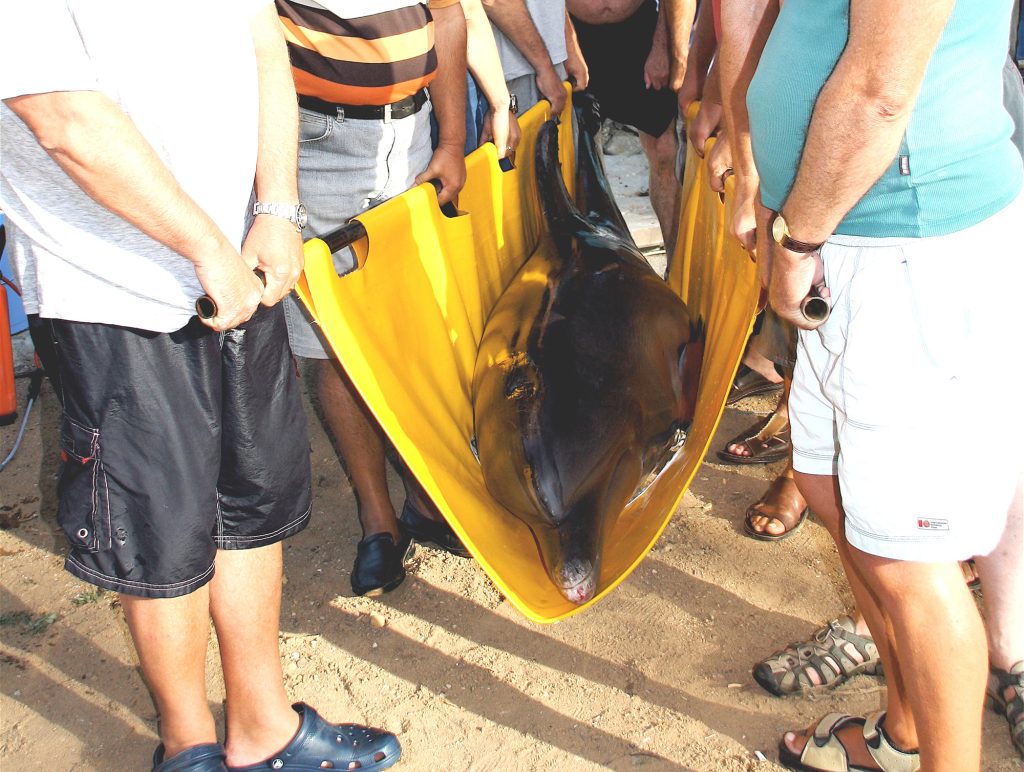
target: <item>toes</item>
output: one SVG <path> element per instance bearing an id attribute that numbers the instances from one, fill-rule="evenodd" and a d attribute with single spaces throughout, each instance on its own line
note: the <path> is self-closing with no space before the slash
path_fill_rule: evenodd
<path id="1" fill-rule="evenodd" d="M 750 523 L 752 528 L 759 533 L 761 533 L 778 536 L 783 534 L 786 530 L 784 524 L 776 518 L 766 515 L 757 515 L 750 518 Z"/>
<path id="2" fill-rule="evenodd" d="M 806 744 L 806 739 L 794 732 L 790 731 L 785 733 L 783 736 L 783 742 L 789 751 L 798 756 L 801 754 Z"/>

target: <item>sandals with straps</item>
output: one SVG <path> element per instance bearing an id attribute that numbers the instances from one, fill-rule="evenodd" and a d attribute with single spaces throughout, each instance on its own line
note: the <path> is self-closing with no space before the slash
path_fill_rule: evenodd
<path id="1" fill-rule="evenodd" d="M 920 757 L 918 751 L 904 751 L 894 745 L 880 724 L 886 713 L 879 711 L 869 715 L 865 718 L 837 713 L 828 714 L 817 723 L 801 752 L 796 754 L 781 740 L 779 747 L 779 762 L 788 768 L 810 772 L 917 772 L 920 768 Z M 851 764 L 848 750 L 837 736 L 842 729 L 861 724 L 866 748 L 874 763 L 872 768 Z"/>
<path id="2" fill-rule="evenodd" d="M 744 465 L 767 464 L 787 458 L 790 450 L 790 425 L 787 417 L 775 412 L 762 421 L 728 441 L 723 449 L 717 452 L 718 459 L 727 463 Z M 749 455 L 739 455 L 728 451 L 733 444 L 745 447 Z"/>
<path id="3" fill-rule="evenodd" d="M 1004 716 L 1008 721 L 1012 742 L 1018 753 L 1024 759 L 1024 659 L 1013 665 L 1009 671 L 991 668 L 987 689 L 987 699 L 992 710 Z"/>
<path id="4" fill-rule="evenodd" d="M 748 508 L 744 520 L 744 530 L 747 535 L 757 540 L 775 542 L 789 538 L 801 528 L 809 514 L 809 510 L 792 477 L 780 474 L 771 484 L 759 500 Z M 767 518 L 781 524 L 784 530 L 777 534 L 755 528 L 752 520 L 759 517 Z"/>
<path id="5" fill-rule="evenodd" d="M 876 646 L 872 638 L 855 634 L 855 622 L 848 615 L 831 621 L 824 627 L 818 630 L 809 641 L 790 645 L 785 649 L 775 653 L 754 667 L 752 674 L 757 683 L 775 696 L 787 696 L 807 693 L 820 688 L 834 688 L 857 673 L 876 674 L 881 673 L 881 664 Z"/>

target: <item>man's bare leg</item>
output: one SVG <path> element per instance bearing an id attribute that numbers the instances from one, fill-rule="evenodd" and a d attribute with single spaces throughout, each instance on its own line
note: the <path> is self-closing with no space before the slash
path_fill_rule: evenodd
<path id="1" fill-rule="evenodd" d="M 278 641 L 280 622 L 282 551 L 280 542 L 263 547 L 249 550 L 222 550 L 217 552 L 215 576 L 210 585 L 210 610 L 217 632 L 226 690 L 227 723 L 226 738 L 227 762 L 230 767 L 260 762 L 286 746 L 299 727 L 299 716 L 293 709 L 284 688 Z"/>
<path id="2" fill-rule="evenodd" d="M 1004 532 L 995 550 L 989 555 L 975 559 L 984 592 L 990 663 L 992 667 L 1007 671 L 1024 657 L 1024 547 L 1024 476 L 1017 483 L 1014 500 L 1010 508 Z"/>
<path id="3" fill-rule="evenodd" d="M 207 702 L 205 676 L 205 662 L 209 629 L 209 588 L 205 586 L 188 595 L 166 599 L 149 599 L 121 594 L 119 598 L 150 690 L 156 702 L 160 718 L 159 731 L 165 750 L 165 760 L 190 747 L 217 741 L 215 724 Z"/>
<path id="4" fill-rule="evenodd" d="M 397 543 L 399 539 L 398 522 L 387 484 L 386 463 L 383 437 L 375 421 L 367 411 L 365 405 L 336 361 L 332 360 L 319 360 L 317 367 L 318 395 L 326 422 L 339 447 L 358 499 L 360 520 L 364 537 L 377 533 L 390 532 Z M 402 476 L 407 496 L 415 510 L 429 519 L 440 520 L 441 515 L 409 472 L 403 468 Z"/>
<path id="5" fill-rule="evenodd" d="M 981 741 L 981 719 L 987 673 L 987 662 L 984 626 L 958 563 L 922 563 L 884 559 L 851 548 L 852 559 L 866 581 L 877 593 L 899 647 L 896 653 L 902 676 L 901 687 L 913 714 L 920 747 L 922 768 L 930 770 L 977 770 L 980 765 Z"/>
<path id="6" fill-rule="evenodd" d="M 845 519 L 836 477 L 795 472 L 795 479 L 808 504 L 829 531 L 835 541 L 858 608 L 863 615 L 875 643 L 884 666 L 887 680 L 887 712 L 884 724 L 885 732 L 900 749 L 911 750 L 918 747 L 918 733 L 907 700 L 901 665 L 892 635 L 892 629 L 888 620 L 883 614 L 877 597 L 868 587 L 854 562 L 845 537 Z M 869 761 L 859 728 L 852 728 L 839 734 L 852 758 L 866 765 Z M 792 733 L 787 733 L 785 740 L 792 751 L 798 752 L 807 740 Z M 961 576 L 960 587 L 966 591 Z"/>
<path id="7" fill-rule="evenodd" d="M 318 394 L 326 423 L 339 447 L 358 499 L 359 515 L 364 537 L 377 533 L 390 532 L 397 544 L 399 538 L 397 519 L 387 486 L 386 463 L 383 439 L 375 422 L 367 412 L 363 402 L 354 391 L 347 377 L 335 360 L 318 360 L 317 365 L 317 382 Z"/>
<path id="8" fill-rule="evenodd" d="M 658 137 L 654 137 L 641 131 L 639 135 L 640 141 L 648 162 L 650 175 L 649 187 L 652 205 L 660 224 L 667 256 L 672 256 L 677 230 L 680 188 L 674 172 L 677 150 L 677 138 L 674 120 L 669 127 Z"/>
<path id="9" fill-rule="evenodd" d="M 792 370 L 786 370 L 786 376 L 782 378 L 783 388 L 776 408 L 773 414 L 786 422 L 783 427 L 788 424 L 788 405 L 790 389 L 792 384 Z M 728 453 L 738 456 L 747 456 L 752 455 L 745 445 L 739 444 L 730 444 L 725 447 Z M 786 528 L 769 528 L 758 519 L 758 527 L 768 533 L 774 534 L 781 533 Z M 789 461 L 783 475 L 792 477 L 792 447 L 790 447 Z"/>

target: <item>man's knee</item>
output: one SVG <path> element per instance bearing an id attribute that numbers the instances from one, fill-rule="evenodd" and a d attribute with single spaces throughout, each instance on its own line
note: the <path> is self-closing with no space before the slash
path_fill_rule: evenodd
<path id="1" fill-rule="evenodd" d="M 969 599 L 958 562 L 938 563 L 929 563 L 895 560 L 870 554 L 851 547 L 851 557 L 858 566 L 867 583 L 889 614 L 898 616 L 900 608 L 907 611 L 933 609 L 936 605 L 957 600 L 960 594 Z"/>
<path id="2" fill-rule="evenodd" d="M 675 125 L 675 120 L 660 135 L 655 136 L 640 132 L 641 143 L 650 166 L 670 170 L 674 169 L 678 146 Z"/>

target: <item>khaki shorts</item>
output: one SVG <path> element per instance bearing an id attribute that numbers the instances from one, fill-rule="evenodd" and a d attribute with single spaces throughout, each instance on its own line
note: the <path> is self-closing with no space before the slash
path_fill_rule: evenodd
<path id="1" fill-rule="evenodd" d="M 894 559 L 930 562 L 952 561 L 990 553 L 1003 533 L 1008 508 L 1024 467 L 1021 400 L 1022 364 L 1020 294 L 1024 288 L 1024 252 L 1020 249 L 1019 230 L 1024 218 L 1024 196 L 979 225 L 946 236 L 916 239 L 883 239 L 834 236 L 821 250 L 834 308 L 829 320 L 816 331 L 801 331 L 790 408 L 795 469 L 808 474 L 838 475 L 849 543 L 863 552 Z"/>

